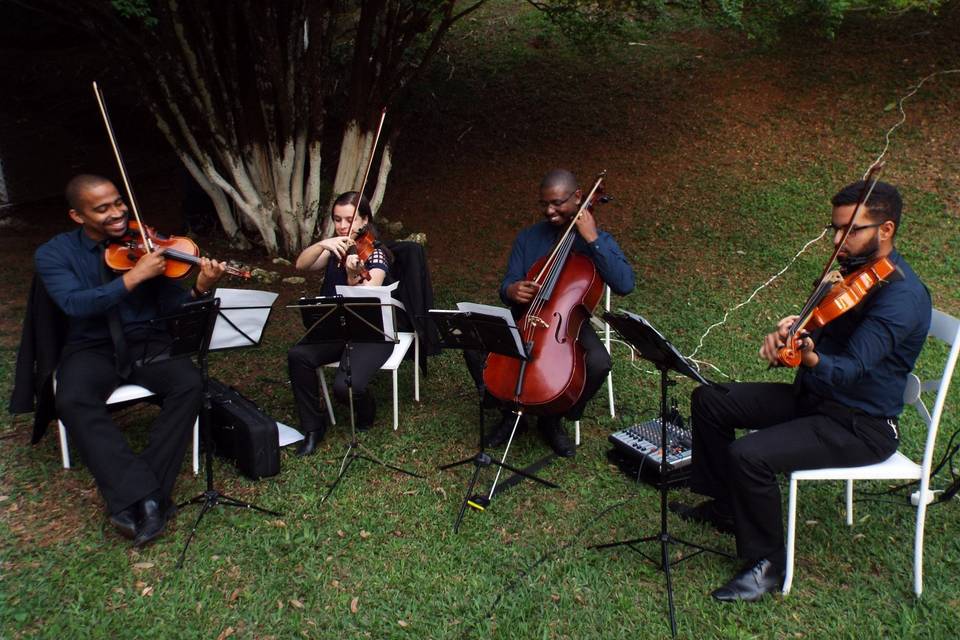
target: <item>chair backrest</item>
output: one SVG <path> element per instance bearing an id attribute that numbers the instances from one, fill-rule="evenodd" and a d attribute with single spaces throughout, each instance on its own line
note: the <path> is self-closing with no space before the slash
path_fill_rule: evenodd
<path id="1" fill-rule="evenodd" d="M 928 485 L 937 433 L 944 408 L 951 380 L 960 352 L 960 320 L 933 308 L 928 336 L 936 338 L 950 345 L 950 350 L 940 378 L 923 382 L 913 373 L 909 375 L 904 395 L 904 402 L 913 406 L 928 427 L 922 463 L 921 496 L 925 493 Z M 922 394 L 929 391 L 937 391 L 932 413 L 922 399 Z"/>

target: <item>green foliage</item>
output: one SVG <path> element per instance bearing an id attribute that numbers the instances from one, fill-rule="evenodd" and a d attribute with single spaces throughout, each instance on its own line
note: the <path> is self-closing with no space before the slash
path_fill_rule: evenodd
<path id="1" fill-rule="evenodd" d="M 601 43 L 611 36 L 622 38 L 628 34 L 650 29 L 685 15 L 706 18 L 720 25 L 734 28 L 763 43 L 772 44 L 786 32 L 799 32 L 820 37 L 833 37 L 846 16 L 852 11 L 880 14 L 897 14 L 913 10 L 935 12 L 946 0 L 870 0 L 864 3 L 854 3 L 849 0 L 682 0 L 675 2 L 664 0 L 607 0 L 593 1 L 571 0 L 530 0 L 539 9 L 568 36 L 578 43 L 591 44 Z"/>
<path id="2" fill-rule="evenodd" d="M 157 20 L 152 11 L 149 0 L 111 0 L 112 7 L 123 17 L 129 19 L 137 19 L 142 20 L 145 25 L 151 28 L 157 24 Z"/>

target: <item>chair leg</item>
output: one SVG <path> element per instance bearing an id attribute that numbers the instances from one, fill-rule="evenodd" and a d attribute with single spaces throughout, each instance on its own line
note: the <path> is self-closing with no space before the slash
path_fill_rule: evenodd
<path id="1" fill-rule="evenodd" d="M 853 526 L 853 480 L 846 480 L 846 521 L 848 526 Z"/>
<path id="2" fill-rule="evenodd" d="M 915 595 L 919 598 L 922 593 L 923 546 L 925 519 L 927 504 L 927 500 L 921 499 L 918 504 L 914 551 L 914 589 Z M 924 495 L 928 489 L 924 486 L 925 482 L 921 482 L 921 487 L 924 491 L 920 495 Z"/>
<path id="3" fill-rule="evenodd" d="M 794 571 L 795 553 L 796 521 L 796 505 L 798 489 L 797 482 L 791 475 L 789 483 L 788 518 L 786 558 L 786 569 L 782 592 L 784 596 L 788 595 L 791 589 Z"/>
<path id="4" fill-rule="evenodd" d="M 58 425 L 62 462 L 63 469 L 71 469 L 71 464 L 69 452 L 67 434 L 64 424 L 58 420 Z"/>
<path id="5" fill-rule="evenodd" d="M 332 405 L 325 379 L 325 376 L 322 368 L 320 368 L 318 377 L 321 385 L 321 389 L 331 425 L 335 425 L 336 423 Z"/>
<path id="6" fill-rule="evenodd" d="M 415 351 L 414 366 L 414 381 L 415 401 L 420 402 L 419 370 L 420 354 L 420 348 L 418 334 L 414 333 L 414 347 Z"/>
<path id="7" fill-rule="evenodd" d="M 192 434 L 193 445 L 192 454 L 192 469 L 195 476 L 199 475 L 199 415 L 194 424 Z"/>
<path id="8" fill-rule="evenodd" d="M 580 426 L 580 422 L 578 419 L 575 423 L 575 446 L 579 446 L 581 441 Z"/>
<path id="9" fill-rule="evenodd" d="M 397 369 L 392 370 L 392 389 L 393 411 L 393 428 L 396 432 L 398 428 L 398 376 Z"/>
<path id="10" fill-rule="evenodd" d="M 612 370 L 607 377 L 608 396 L 610 415 L 612 419 L 616 417 L 615 413 L 614 394 L 613 385 Z"/>

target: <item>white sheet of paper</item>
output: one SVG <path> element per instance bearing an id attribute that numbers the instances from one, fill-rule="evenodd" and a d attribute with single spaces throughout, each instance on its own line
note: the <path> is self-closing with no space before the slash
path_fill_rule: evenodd
<path id="1" fill-rule="evenodd" d="M 220 311 L 215 324 L 210 346 L 211 350 L 225 349 L 233 347 L 250 346 L 250 341 L 226 321 L 223 316 L 227 318 L 250 338 L 259 343 L 273 304 L 278 297 L 277 293 L 265 291 L 241 289 L 218 288 L 215 294 L 220 300 Z"/>
<path id="2" fill-rule="evenodd" d="M 304 439 L 304 435 L 297 430 L 281 422 L 277 422 L 278 440 L 280 448 L 300 441 Z"/>
<path id="3" fill-rule="evenodd" d="M 394 282 L 393 284 L 384 286 L 357 286 L 337 285 L 336 293 L 346 298 L 351 297 L 376 297 L 385 305 L 401 306 L 392 296 L 392 292 L 396 290 L 399 282 Z M 388 306 L 383 306 L 382 313 L 385 341 L 396 341 L 396 332 L 393 320 L 394 314 L 392 309 Z"/>

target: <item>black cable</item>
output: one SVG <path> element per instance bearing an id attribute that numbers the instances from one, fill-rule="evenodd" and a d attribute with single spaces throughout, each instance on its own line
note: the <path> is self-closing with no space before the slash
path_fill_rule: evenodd
<path id="1" fill-rule="evenodd" d="M 490 621 L 493 615 L 503 598 L 515 589 L 539 566 L 547 561 L 554 555 L 558 555 L 578 541 L 584 533 L 595 526 L 611 512 L 625 505 L 637 496 L 630 497 L 608 506 L 597 512 L 589 519 L 588 523 L 577 530 L 573 535 L 571 539 L 559 547 L 544 552 L 531 564 L 520 572 L 498 595 L 484 616 L 485 620 Z M 464 631 L 464 638 L 468 635 L 468 631 Z"/>

